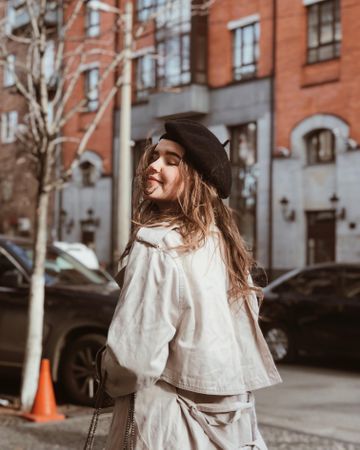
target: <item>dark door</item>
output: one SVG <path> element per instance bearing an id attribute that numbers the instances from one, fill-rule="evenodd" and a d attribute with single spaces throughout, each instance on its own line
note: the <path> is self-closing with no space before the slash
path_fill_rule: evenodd
<path id="1" fill-rule="evenodd" d="M 335 261 L 335 236 L 336 220 L 334 211 L 328 210 L 330 211 L 315 211 L 307 212 L 307 263 L 310 264 Z"/>
<path id="2" fill-rule="evenodd" d="M 0 363 L 2 366 L 15 367 L 20 367 L 23 361 L 27 329 L 27 317 L 29 288 L 23 273 L 11 260 L 8 255 L 0 250 Z"/>

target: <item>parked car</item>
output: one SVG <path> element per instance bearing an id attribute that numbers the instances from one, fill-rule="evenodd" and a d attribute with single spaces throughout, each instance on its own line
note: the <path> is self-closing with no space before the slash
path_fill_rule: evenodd
<path id="1" fill-rule="evenodd" d="M 360 337 L 360 264 L 327 263 L 327 264 L 315 265 L 289 272 L 270 283 L 264 290 L 264 299 L 260 311 L 260 324 L 275 361 L 292 361 L 297 355 L 326 356 L 340 356 L 360 357 L 359 341 Z"/>
<path id="2" fill-rule="evenodd" d="M 54 241 L 53 244 L 55 247 L 59 248 L 72 256 L 79 261 L 84 265 L 95 272 L 98 272 L 103 275 L 111 282 L 116 284 L 116 283 L 109 273 L 103 268 L 101 267 L 95 252 L 89 247 L 82 243 L 76 242 L 72 243 L 60 241 Z"/>
<path id="3" fill-rule="evenodd" d="M 95 388 L 94 365 L 96 352 L 105 342 L 107 331 L 119 294 L 119 289 L 103 273 L 93 271 L 67 253 L 53 245 L 48 245 L 45 267 L 45 311 L 43 341 L 43 357 L 50 358 L 53 381 L 60 383 L 69 398 L 78 404 L 92 405 Z M 8 368 L 21 369 L 24 357 L 27 323 L 29 287 L 32 262 L 32 243 L 25 239 L 0 236 L 0 368 L 4 371 Z"/>

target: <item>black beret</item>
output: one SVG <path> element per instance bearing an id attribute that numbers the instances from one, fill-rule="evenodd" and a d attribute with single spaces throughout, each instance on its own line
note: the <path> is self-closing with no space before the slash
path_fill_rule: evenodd
<path id="1" fill-rule="evenodd" d="M 185 150 L 185 157 L 190 163 L 202 176 L 202 177 L 216 188 L 220 197 L 225 198 L 229 197 L 231 186 L 231 166 L 226 152 L 223 145 L 211 131 L 199 122 L 187 119 L 178 119 L 165 122 L 165 127 L 166 133 L 161 136 L 160 139 L 168 139 L 176 142 L 182 146 Z"/>

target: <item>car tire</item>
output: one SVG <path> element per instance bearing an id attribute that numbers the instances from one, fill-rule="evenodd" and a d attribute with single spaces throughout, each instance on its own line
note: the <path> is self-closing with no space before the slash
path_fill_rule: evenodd
<path id="1" fill-rule="evenodd" d="M 76 339 L 70 342 L 66 347 L 62 357 L 61 372 L 61 377 L 60 381 L 67 397 L 73 402 L 86 406 L 93 406 L 95 393 L 97 388 L 97 384 L 95 380 L 95 359 L 97 351 L 105 344 L 106 338 L 100 334 L 87 334 Z"/>
<path id="2" fill-rule="evenodd" d="M 272 355 L 274 360 L 276 363 L 285 362 L 290 362 L 294 360 L 296 351 L 295 353 L 294 341 L 288 329 L 284 325 L 280 324 L 268 324 L 264 330 L 264 336 Z"/>

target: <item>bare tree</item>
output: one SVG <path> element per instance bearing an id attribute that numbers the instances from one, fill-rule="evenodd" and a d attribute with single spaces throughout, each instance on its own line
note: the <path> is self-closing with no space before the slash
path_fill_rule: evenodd
<path id="1" fill-rule="evenodd" d="M 122 25 L 120 13 L 114 19 L 114 26 L 96 39 L 86 38 L 77 31 L 76 22 L 84 13 L 86 0 L 80 0 L 48 2 L 44 0 L 27 0 L 21 6 L 23 14 L 27 15 L 27 20 L 20 30 L 12 25 L 9 10 L 4 15 L 0 25 L 0 64 L 12 73 L 18 96 L 22 97 L 27 107 L 27 113 L 20 120 L 17 136 L 23 150 L 23 156 L 31 160 L 37 182 L 36 211 L 34 233 L 33 267 L 30 286 L 28 328 L 21 391 L 21 405 L 23 410 L 29 410 L 33 403 L 37 388 L 40 362 L 42 354 L 42 345 L 44 306 L 44 289 L 45 285 L 44 270 L 46 251 L 49 199 L 51 192 L 64 186 L 71 176 L 71 171 L 78 161 L 105 112 L 110 106 L 121 84 L 121 73 L 122 53 L 115 51 L 114 39 L 116 35 L 114 27 Z M 66 127 L 80 112 L 88 110 L 88 103 L 95 93 L 101 93 L 101 101 L 85 129 L 74 136 L 66 134 Z M 97 85 L 79 100 L 74 94 L 81 85 L 84 69 L 98 57 L 103 63 Z M 72 165 L 59 169 L 56 165 L 58 151 L 64 143 L 71 143 L 75 149 Z M 10 56 L 15 45 L 21 57 L 14 63 L 9 66 Z M 3 12 L 14 3 L 10 1 L 2 4 Z M 49 63 L 49 48 L 54 59 Z"/>
<path id="2" fill-rule="evenodd" d="M 0 65 L 12 72 L 17 92 L 26 103 L 27 111 L 19 124 L 17 136 L 23 150 L 23 156 L 31 161 L 37 182 L 36 211 L 34 229 L 33 267 L 30 285 L 28 327 L 21 391 L 21 405 L 23 410 L 29 410 L 33 403 L 37 388 L 42 348 L 45 279 L 44 275 L 47 235 L 47 223 L 50 194 L 63 187 L 69 180 L 73 169 L 77 164 L 89 141 L 105 112 L 111 106 L 115 96 L 122 84 L 122 70 L 124 51 L 117 51 L 117 30 L 123 31 L 123 18 L 120 11 L 113 7 L 108 8 L 114 13 L 113 25 L 95 40 L 86 37 L 78 31 L 77 22 L 89 5 L 87 0 L 68 0 L 48 1 L 44 0 L 2 1 L 2 12 L 6 11 L 9 6 L 19 4 L 28 20 L 21 28 L 12 27 L 11 14 L 7 11 L 0 23 Z M 87 111 L 94 94 L 101 92 L 101 101 L 85 130 L 70 135 L 67 126 L 80 112 Z M 98 58 L 102 61 L 97 85 L 79 100 L 76 94 L 81 86 L 84 70 Z M 64 168 L 57 166 L 58 155 L 64 144 L 72 144 L 74 149 L 72 164 Z M 216 0 L 192 2 L 191 15 L 207 15 L 209 8 Z M 149 17 L 150 21 L 174 6 L 179 0 L 167 0 Z M 140 38 L 146 32 L 146 24 L 142 24 L 134 30 L 134 39 Z M 15 45 L 22 56 L 9 66 L 9 59 Z M 54 55 L 51 70 L 49 66 L 49 48 Z"/>

